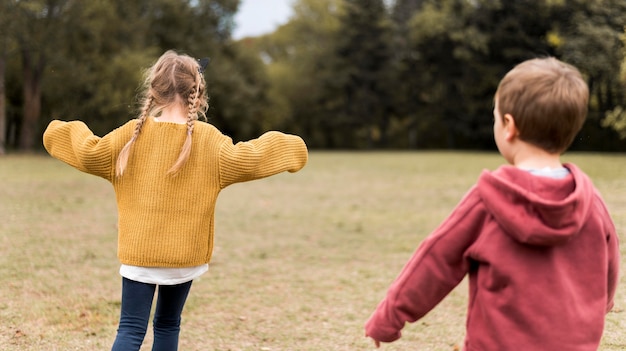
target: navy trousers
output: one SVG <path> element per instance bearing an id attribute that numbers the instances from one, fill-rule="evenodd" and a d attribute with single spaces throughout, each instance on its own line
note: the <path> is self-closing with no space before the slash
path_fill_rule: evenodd
<path id="1" fill-rule="evenodd" d="M 157 285 L 138 282 L 123 277 L 122 286 L 122 299 L 120 320 L 116 338 L 111 351 L 139 351 L 143 342 L 148 326 L 153 300 Z M 177 285 L 158 285 L 158 295 L 153 323 L 154 339 L 152 351 L 177 351 L 182 311 L 191 287 L 192 281 Z"/>

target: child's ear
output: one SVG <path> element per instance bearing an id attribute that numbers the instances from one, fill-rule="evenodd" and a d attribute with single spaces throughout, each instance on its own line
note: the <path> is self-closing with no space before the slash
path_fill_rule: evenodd
<path id="1" fill-rule="evenodd" d="M 517 137 L 519 133 L 515 123 L 514 117 L 510 114 L 505 114 L 503 117 L 503 126 L 505 133 L 505 139 L 509 141 L 510 141 Z"/>

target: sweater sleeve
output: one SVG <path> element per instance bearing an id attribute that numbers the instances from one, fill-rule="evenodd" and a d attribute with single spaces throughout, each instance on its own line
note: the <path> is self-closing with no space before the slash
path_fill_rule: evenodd
<path id="1" fill-rule="evenodd" d="M 220 186 L 223 188 L 234 183 L 243 182 L 266 177 L 286 171 L 291 172 L 296 172 L 303 168 L 308 159 L 308 153 L 306 145 L 300 137 L 272 131 L 264 134 L 257 139 L 238 143 L 233 145 L 232 139 L 226 138 L 220 149 Z"/>
<path id="2" fill-rule="evenodd" d="M 112 178 L 112 154 L 109 138 L 101 138 L 97 136 L 81 121 L 63 122 L 65 121 L 54 120 L 48 126 L 44 133 L 43 138 L 44 146 L 50 155 L 70 165 L 83 172 L 102 177 L 110 181 Z"/>
<path id="3" fill-rule="evenodd" d="M 432 233 L 421 244 L 390 287 L 385 298 L 381 301 L 376 309 L 365 325 L 366 336 L 382 342 L 393 342 L 401 337 L 401 330 L 407 322 L 411 323 L 421 318 L 432 309 L 450 292 L 460 283 L 469 270 L 469 262 L 464 258 L 464 254 L 476 239 L 484 222 L 485 211 L 478 204 L 479 199 L 475 191 L 470 190 L 448 218 Z"/>

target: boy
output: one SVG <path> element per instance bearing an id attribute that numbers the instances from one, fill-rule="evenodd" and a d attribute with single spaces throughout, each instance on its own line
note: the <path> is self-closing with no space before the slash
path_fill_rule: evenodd
<path id="1" fill-rule="evenodd" d="M 507 73 L 500 83 L 495 96 L 494 121 L 494 138 L 500 152 L 509 164 L 493 172 L 485 171 L 450 215 L 417 249 L 365 326 L 366 334 L 376 343 L 397 341 L 406 322 L 415 322 L 432 309 L 468 274 L 469 278 L 469 300 L 464 351 L 513 350 L 597 350 L 602 336 L 605 315 L 612 307 L 618 277 L 619 251 L 616 230 L 603 201 L 588 177 L 574 164 L 561 164 L 560 155 L 567 149 L 582 126 L 587 114 L 588 88 L 577 69 L 554 58 L 526 60 Z"/>

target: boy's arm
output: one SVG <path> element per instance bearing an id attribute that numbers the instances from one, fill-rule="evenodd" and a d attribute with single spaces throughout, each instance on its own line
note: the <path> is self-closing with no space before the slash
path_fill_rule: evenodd
<path id="1" fill-rule="evenodd" d="M 614 304 L 614 298 L 619 281 L 620 252 L 619 245 L 619 238 L 614 223 L 611 218 L 610 213 L 601 195 L 597 189 L 595 189 L 595 200 L 596 212 L 601 218 L 603 224 L 604 224 L 603 228 L 605 232 L 605 236 L 607 244 L 607 298 L 606 313 L 610 312 L 613 308 Z"/>
<path id="2" fill-rule="evenodd" d="M 44 133 L 43 138 L 44 146 L 50 155 L 74 167 L 83 172 L 93 174 L 111 181 L 112 169 L 112 157 L 109 140 L 101 138 L 93 134 L 91 130 L 81 121 L 63 122 L 65 121 L 54 120 L 48 126 Z"/>
<path id="3" fill-rule="evenodd" d="M 607 305 L 606 312 L 611 311 L 614 305 L 614 298 L 619 281 L 620 250 L 619 249 L 619 239 L 614 225 L 607 211 L 606 214 L 609 224 L 609 233 L 607 234 L 608 254 L 608 268 L 607 291 Z"/>
<path id="4" fill-rule="evenodd" d="M 469 262 L 465 259 L 464 255 L 469 246 L 474 242 L 485 220 L 485 212 L 480 205 L 476 190 L 472 188 L 449 217 L 420 245 L 389 289 L 386 296 L 365 325 L 366 335 L 377 341 L 390 342 L 397 340 L 401 335 L 401 330 L 407 322 L 411 323 L 421 318 L 438 304 L 452 289 L 460 283 L 469 270 Z"/>
<path id="5" fill-rule="evenodd" d="M 618 239 L 617 235 L 614 231 L 607 239 L 608 240 L 609 258 L 608 281 L 607 312 L 611 311 L 614 305 L 614 298 L 619 280 L 619 268 L 620 256 Z"/>
<path id="6" fill-rule="evenodd" d="M 296 172 L 303 168 L 308 159 L 308 153 L 306 145 L 300 137 L 272 131 L 264 134 L 257 139 L 233 144 L 231 138 L 226 138 L 220 149 L 220 184 L 222 188 L 237 182 L 243 182 L 266 177 L 286 171 Z"/>

